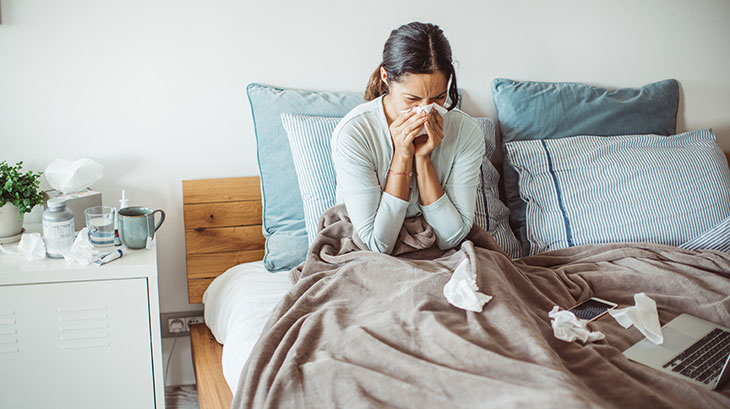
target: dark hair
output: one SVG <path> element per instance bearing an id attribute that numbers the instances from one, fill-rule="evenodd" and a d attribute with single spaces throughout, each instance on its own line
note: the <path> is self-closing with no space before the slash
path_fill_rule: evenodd
<path id="1" fill-rule="evenodd" d="M 366 89 L 365 96 L 366 101 L 374 99 L 388 92 L 388 86 L 381 80 L 379 68 L 383 67 L 387 73 L 388 82 L 397 82 L 406 74 L 417 74 L 432 73 L 438 70 L 452 81 L 448 93 L 451 104 L 447 109 L 451 110 L 456 106 L 458 99 L 458 94 L 454 67 L 453 67 L 451 47 L 442 30 L 436 25 L 426 23 L 412 22 L 392 31 L 384 46 L 382 62 L 371 76 Z"/>

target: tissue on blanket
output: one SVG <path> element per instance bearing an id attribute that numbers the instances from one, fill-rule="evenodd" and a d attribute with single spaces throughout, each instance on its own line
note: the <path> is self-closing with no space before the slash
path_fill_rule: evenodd
<path id="1" fill-rule="evenodd" d="M 598 331 L 590 331 L 587 327 L 588 322 L 584 320 L 579 320 L 574 313 L 568 310 L 560 310 L 558 306 L 554 306 L 548 314 L 550 318 L 555 337 L 566 342 L 572 342 L 577 339 L 584 343 L 597 341 L 605 338 L 604 334 Z"/>
<path id="2" fill-rule="evenodd" d="M 658 345 L 663 343 L 663 334 L 662 332 L 655 301 L 643 293 L 634 294 L 635 306 L 616 310 L 609 310 L 609 314 L 616 319 L 619 324 L 625 328 L 629 328 L 632 324 L 650 341 Z"/>
<path id="3" fill-rule="evenodd" d="M 421 107 L 414 107 L 409 109 L 401 112 L 405 113 L 413 111 L 413 112 L 420 113 L 422 112 L 428 115 L 434 108 L 442 117 L 444 115 L 449 111 L 441 105 L 434 103 L 428 105 Z M 424 135 L 428 134 L 424 126 L 418 136 Z"/>
<path id="4" fill-rule="evenodd" d="M 27 233 L 22 235 L 21 239 L 17 247 L 17 250 L 11 249 L 4 246 L 0 245 L 0 249 L 3 253 L 11 255 L 25 255 L 29 261 L 36 261 L 43 260 L 46 256 L 46 249 L 44 241 L 39 233 Z"/>
<path id="5" fill-rule="evenodd" d="M 460 263 L 454 271 L 450 279 L 445 285 L 443 289 L 443 294 L 449 303 L 459 308 L 476 312 L 481 312 L 484 305 L 492 299 L 493 297 L 479 292 L 476 282 L 476 275 L 472 268 L 468 258 Z"/>

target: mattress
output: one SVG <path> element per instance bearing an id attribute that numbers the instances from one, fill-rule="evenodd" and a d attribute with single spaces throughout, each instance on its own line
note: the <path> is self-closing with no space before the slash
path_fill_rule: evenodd
<path id="1" fill-rule="evenodd" d="M 242 264 L 232 267 L 213 281 L 203 295 L 205 322 L 218 342 L 223 344 L 222 361 L 223 375 L 231 390 L 235 394 L 242 369 L 274 308 L 292 286 L 288 270 L 273 273 L 266 270 L 261 260 Z"/>

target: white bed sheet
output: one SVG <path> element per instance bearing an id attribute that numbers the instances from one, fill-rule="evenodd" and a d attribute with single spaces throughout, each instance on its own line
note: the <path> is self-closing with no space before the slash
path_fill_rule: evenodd
<path id="1" fill-rule="evenodd" d="M 263 328 L 273 309 L 292 286 L 288 271 L 272 273 L 266 270 L 261 260 L 242 264 L 232 267 L 213 281 L 203 295 L 205 322 L 218 342 L 223 344 L 222 360 L 223 376 L 234 394 L 235 393 L 242 369 L 255 344 L 262 332 Z"/>

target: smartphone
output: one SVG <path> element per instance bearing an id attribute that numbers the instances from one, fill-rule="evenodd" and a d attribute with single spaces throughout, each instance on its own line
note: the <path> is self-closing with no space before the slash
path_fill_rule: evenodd
<path id="1" fill-rule="evenodd" d="M 603 316 L 611 309 L 615 308 L 618 304 L 595 297 L 593 297 L 583 302 L 582 302 L 571 308 L 568 310 L 575 314 L 577 318 L 591 322 Z"/>

